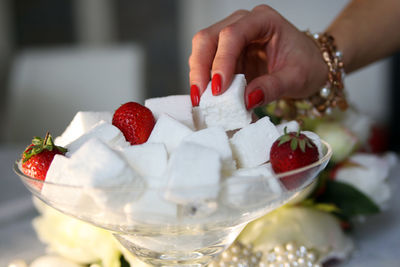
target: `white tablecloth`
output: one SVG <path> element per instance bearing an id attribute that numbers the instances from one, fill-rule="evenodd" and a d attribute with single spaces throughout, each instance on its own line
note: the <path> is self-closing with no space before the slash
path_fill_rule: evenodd
<path id="1" fill-rule="evenodd" d="M 31 220 L 37 215 L 31 200 L 31 195 L 16 175 L 12 170 L 13 162 L 19 157 L 19 153 L 23 150 L 23 146 L 0 146 L 0 180 L 2 184 L 0 187 L 0 266 L 6 266 L 9 261 L 19 258 L 29 261 L 40 255 L 44 254 L 46 248 L 37 238 L 31 224 Z M 400 266 L 400 194 L 396 193 L 400 191 L 400 162 L 394 169 L 391 174 L 389 180 L 392 186 L 392 197 L 388 205 L 388 209 L 382 213 L 377 215 L 368 217 L 365 223 L 359 223 L 352 234 L 354 238 L 356 246 L 356 250 L 351 258 L 348 262 L 337 263 L 331 266 L 350 267 L 395 267 Z"/>

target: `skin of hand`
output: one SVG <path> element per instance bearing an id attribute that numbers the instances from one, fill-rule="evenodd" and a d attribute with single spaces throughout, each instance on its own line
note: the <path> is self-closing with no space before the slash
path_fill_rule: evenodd
<path id="1" fill-rule="evenodd" d="M 240 10 L 235 12 L 223 20 L 197 33 L 192 40 L 192 53 L 189 59 L 192 106 L 198 106 L 202 92 L 203 93 L 212 76 L 212 94 L 217 95 L 224 93 L 229 86 L 235 73 L 244 73 L 248 84 L 245 91 L 245 101 L 248 110 L 283 97 L 298 98 L 304 98 L 319 90 L 327 80 L 328 69 L 321 56 L 321 52 L 313 40 L 300 31 L 273 9 L 266 5 L 260 5 L 250 11 Z"/>
<path id="2" fill-rule="evenodd" d="M 197 33 L 193 39 L 192 54 L 189 59 L 190 73 L 191 95 L 193 105 L 197 106 L 210 78 L 210 71 L 212 76 L 212 90 L 215 95 L 221 94 L 229 87 L 234 73 L 245 73 L 248 83 L 245 94 L 245 99 L 248 110 L 283 97 L 300 98 L 308 96 L 323 86 L 326 80 L 328 69 L 324 64 L 320 52 L 313 42 L 269 6 L 262 5 L 255 7 L 252 11 L 239 10 L 223 20 Z M 334 37 L 338 50 L 342 52 L 345 71 L 349 73 L 392 54 L 400 49 L 400 32 L 397 27 L 400 23 L 400 0 L 352 0 L 329 26 L 326 31 Z"/>

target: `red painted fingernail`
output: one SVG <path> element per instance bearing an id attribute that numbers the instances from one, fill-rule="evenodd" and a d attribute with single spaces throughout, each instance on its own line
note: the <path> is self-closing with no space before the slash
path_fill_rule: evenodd
<path id="1" fill-rule="evenodd" d="M 247 109 L 249 110 L 262 103 L 264 99 L 264 94 L 262 90 L 261 89 L 257 89 L 252 92 L 248 94 L 247 99 Z"/>
<path id="2" fill-rule="evenodd" d="M 199 89 L 197 85 L 192 85 L 190 89 L 190 95 L 193 108 L 194 107 L 198 106 L 199 104 L 200 98 L 200 94 Z"/>
<path id="3" fill-rule="evenodd" d="M 211 83 L 212 94 L 215 96 L 220 94 L 221 92 L 221 75 L 219 74 L 214 74 L 212 78 L 212 85 Z"/>

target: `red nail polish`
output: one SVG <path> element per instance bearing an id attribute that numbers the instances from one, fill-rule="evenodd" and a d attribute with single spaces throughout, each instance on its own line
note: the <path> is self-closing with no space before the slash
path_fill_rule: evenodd
<path id="1" fill-rule="evenodd" d="M 193 108 L 194 107 L 198 106 L 199 104 L 200 98 L 200 94 L 199 89 L 197 85 L 192 85 L 190 89 L 190 95 Z"/>
<path id="2" fill-rule="evenodd" d="M 214 74 L 212 78 L 212 85 L 211 83 L 212 94 L 215 96 L 220 94 L 221 92 L 221 81 L 222 79 L 220 74 Z"/>
<path id="3" fill-rule="evenodd" d="M 247 99 L 247 109 L 249 110 L 262 103 L 264 99 L 264 94 L 262 90 L 261 89 L 257 89 L 252 92 L 248 94 Z"/>

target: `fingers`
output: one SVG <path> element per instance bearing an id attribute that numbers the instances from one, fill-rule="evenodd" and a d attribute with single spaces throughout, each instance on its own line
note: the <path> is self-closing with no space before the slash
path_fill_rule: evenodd
<path id="1" fill-rule="evenodd" d="M 252 42 L 259 39 L 267 40 L 270 38 L 275 29 L 275 24 L 271 23 L 277 19 L 277 13 L 267 6 L 263 5 L 255 8 L 247 15 L 228 25 L 220 31 L 219 35 L 218 46 L 213 62 L 212 69 L 212 82 L 213 94 L 216 95 L 222 94 L 230 85 L 241 54 L 244 48 Z"/>
<path id="2" fill-rule="evenodd" d="M 247 109 L 249 110 L 279 98 L 281 96 L 281 92 L 284 86 L 283 81 L 281 75 L 277 74 L 266 74 L 255 79 L 251 81 L 249 85 L 246 87 L 245 94 L 245 100 Z"/>
<path id="3" fill-rule="evenodd" d="M 190 75 L 189 73 L 191 88 L 191 97 L 193 105 L 198 105 L 198 101 L 201 95 L 204 91 L 210 79 L 210 72 L 218 44 L 219 32 L 228 25 L 236 21 L 247 14 L 250 11 L 238 10 L 223 20 L 209 27 L 198 32 L 194 37 L 192 41 L 192 53 L 189 59 Z"/>
<path id="4" fill-rule="evenodd" d="M 276 73 L 268 74 L 259 77 L 251 81 L 246 88 L 245 93 L 245 100 L 247 109 L 249 110 L 259 106 L 261 106 L 278 99 L 286 95 L 290 90 L 293 86 L 305 83 L 304 79 L 300 78 L 299 73 L 299 69 L 295 67 L 288 67 L 283 69 Z"/>

